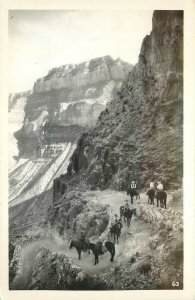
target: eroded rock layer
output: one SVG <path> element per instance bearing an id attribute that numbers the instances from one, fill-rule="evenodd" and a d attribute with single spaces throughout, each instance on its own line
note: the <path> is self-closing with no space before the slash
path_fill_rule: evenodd
<path id="1" fill-rule="evenodd" d="M 70 142 L 75 142 L 81 134 L 86 128 L 94 126 L 99 115 L 105 108 L 106 104 L 112 99 L 113 92 L 120 87 L 121 83 L 127 76 L 132 66 L 119 59 L 114 60 L 109 56 L 105 56 L 75 65 L 71 64 L 52 69 L 46 76 L 37 80 L 34 85 L 32 93 L 28 97 L 25 107 L 25 117 L 23 126 L 21 130 L 15 133 L 18 143 L 20 157 L 33 157 L 36 153 L 37 147 L 43 144 Z"/>

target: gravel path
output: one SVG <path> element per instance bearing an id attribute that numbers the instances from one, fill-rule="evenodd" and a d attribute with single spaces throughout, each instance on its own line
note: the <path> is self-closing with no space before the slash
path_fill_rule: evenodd
<path id="1" fill-rule="evenodd" d="M 116 253 L 114 263 L 110 263 L 110 253 L 106 253 L 99 257 L 99 264 L 94 266 L 94 254 L 82 253 L 82 259 L 79 261 L 77 252 L 74 248 L 70 250 L 68 246 L 68 241 L 65 241 L 57 237 L 33 241 L 24 245 L 22 249 L 23 262 L 21 275 L 17 279 L 15 286 L 20 289 L 20 288 L 24 289 L 28 286 L 32 272 L 33 264 L 35 258 L 41 247 L 45 247 L 56 253 L 65 255 L 73 259 L 74 263 L 79 266 L 88 273 L 95 273 L 112 271 L 114 266 L 121 263 L 133 255 L 137 252 L 147 253 L 149 250 L 147 245 L 147 241 L 154 232 L 152 226 L 140 220 L 133 216 L 131 223 L 130 228 L 127 228 L 126 223 L 123 222 L 122 234 L 119 240 L 119 244 L 115 245 L 116 249 Z M 110 214 L 119 214 L 119 207 L 124 204 L 125 200 L 129 198 L 124 192 L 119 192 L 108 190 L 106 191 L 85 192 L 85 197 L 90 197 L 91 200 L 97 201 L 103 204 L 110 204 Z M 147 198 L 145 195 L 141 195 L 141 201 L 147 202 Z M 138 204 L 134 203 L 133 207 L 135 208 Z"/>

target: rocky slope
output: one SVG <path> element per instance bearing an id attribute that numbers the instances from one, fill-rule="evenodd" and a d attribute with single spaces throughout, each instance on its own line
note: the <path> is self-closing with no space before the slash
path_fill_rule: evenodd
<path id="1" fill-rule="evenodd" d="M 113 60 L 110 55 L 74 65 L 66 65 L 50 70 L 46 76 L 37 80 L 34 85 L 32 94 L 28 98 L 25 108 L 25 118 L 23 126 L 21 130 L 15 134 L 18 141 L 20 156 L 29 158 L 34 156 L 36 147 L 45 143 L 71 142 L 76 140 L 86 127 L 92 127 L 95 123 L 101 111 L 105 109 L 106 103 L 110 101 L 114 90 L 118 88 L 129 72 L 133 67 L 119 59 Z"/>
<path id="2" fill-rule="evenodd" d="M 69 160 L 75 148 L 75 144 L 68 143 L 64 143 L 57 146 L 55 144 L 51 144 L 49 148 L 49 153 L 43 153 L 42 158 L 34 159 L 36 160 L 21 159 L 18 164 L 15 165 L 13 170 L 10 170 L 9 177 L 9 206 L 11 207 L 33 198 L 38 197 L 43 193 L 47 191 L 52 188 L 53 182 L 54 179 L 59 176 L 66 171 L 69 163 Z M 55 150 L 51 153 L 52 148 Z"/>
<path id="3" fill-rule="evenodd" d="M 145 37 L 142 44 L 138 63 L 131 72 L 118 93 L 107 106 L 98 119 L 96 126 L 93 130 L 83 135 L 78 143 L 76 151 L 72 158 L 72 164 L 75 172 L 79 172 L 85 169 L 86 175 L 90 184 L 104 188 L 108 186 L 119 189 L 125 189 L 130 179 L 138 180 L 141 188 L 152 178 L 157 179 L 161 178 L 166 188 L 173 188 L 181 186 L 183 173 L 183 140 L 182 142 L 183 133 L 183 15 L 182 11 L 156 11 L 153 16 L 153 26 L 151 34 Z"/>

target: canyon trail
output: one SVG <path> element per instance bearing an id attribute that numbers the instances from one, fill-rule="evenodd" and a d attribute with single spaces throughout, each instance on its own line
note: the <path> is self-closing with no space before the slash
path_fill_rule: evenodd
<path id="1" fill-rule="evenodd" d="M 122 233 L 118 244 L 115 245 L 116 249 L 115 259 L 113 263 L 110 262 L 110 253 L 107 252 L 103 255 L 99 256 L 99 264 L 94 266 L 94 254 L 82 253 L 81 260 L 78 259 L 78 254 L 75 248 L 69 250 L 69 239 L 67 235 L 65 234 L 64 238 L 58 236 L 58 233 L 53 229 L 44 228 L 39 231 L 43 230 L 44 234 L 47 233 L 50 237 L 45 238 L 22 244 L 22 255 L 23 259 L 22 263 L 21 272 L 14 282 L 14 286 L 18 289 L 26 289 L 31 279 L 34 261 L 41 248 L 45 247 L 55 253 L 65 255 L 69 257 L 73 260 L 73 263 L 83 269 L 86 273 L 90 274 L 106 273 L 114 270 L 114 267 L 124 262 L 137 253 L 149 254 L 151 252 L 148 246 L 148 241 L 153 234 L 155 233 L 154 228 L 151 224 L 147 224 L 142 220 L 136 217 L 132 217 L 130 228 L 129 229 L 123 220 L 123 223 Z M 127 193 L 108 190 L 106 191 L 97 191 L 93 192 L 94 196 L 91 200 L 103 204 L 110 204 L 110 213 L 112 217 L 115 213 L 119 214 L 119 207 L 124 204 L 124 201 L 130 197 L 125 194 Z M 139 209 L 139 202 L 147 206 L 147 196 L 141 193 L 141 200 L 138 200 L 138 204 L 135 204 L 134 207 Z M 91 197 L 91 193 L 87 192 Z M 160 210 L 157 207 L 156 210 Z M 111 242 L 112 238 L 110 238 Z"/>

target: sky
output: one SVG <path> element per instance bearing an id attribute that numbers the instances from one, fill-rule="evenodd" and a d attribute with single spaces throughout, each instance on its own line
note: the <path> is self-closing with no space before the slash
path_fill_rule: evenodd
<path id="1" fill-rule="evenodd" d="M 75 11 L 65 10 L 61 11 L 25 10 L 11 10 L 9 13 L 9 92 L 12 93 L 32 89 L 34 83 L 37 79 L 46 75 L 51 68 L 60 66 L 65 64 L 78 63 L 101 56 L 110 55 L 115 59 L 119 57 L 123 60 L 133 64 L 137 62 L 143 38 L 152 31 L 152 17 L 153 11 L 149 10 L 139 11 L 99 11 L 89 10 Z"/>

